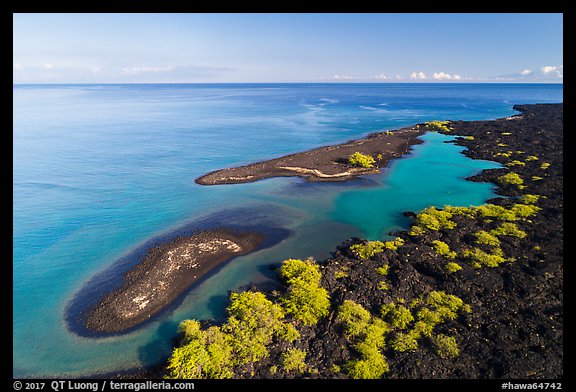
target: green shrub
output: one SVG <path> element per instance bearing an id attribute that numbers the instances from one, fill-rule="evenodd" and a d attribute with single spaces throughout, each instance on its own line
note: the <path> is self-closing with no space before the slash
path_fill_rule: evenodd
<path id="1" fill-rule="evenodd" d="M 445 265 L 446 269 L 451 273 L 453 273 L 462 270 L 462 266 L 454 262 L 450 262 Z"/>
<path id="2" fill-rule="evenodd" d="M 535 161 L 540 159 L 536 156 L 532 155 L 530 156 L 529 156 L 524 160 L 529 161 Z"/>
<path id="3" fill-rule="evenodd" d="M 531 179 L 533 181 L 539 181 L 543 179 L 543 177 L 539 176 L 532 176 Z"/>
<path id="4" fill-rule="evenodd" d="M 435 352 L 443 359 L 450 358 L 454 358 L 458 356 L 460 352 L 458 345 L 455 338 L 451 336 L 447 336 L 443 334 L 438 334 L 430 338 L 435 348 Z"/>
<path id="5" fill-rule="evenodd" d="M 507 166 L 525 166 L 525 162 L 524 162 L 517 160 L 513 160 L 511 161 L 506 163 Z"/>
<path id="6" fill-rule="evenodd" d="M 542 164 L 541 162 L 540 168 L 543 169 L 547 169 L 549 168 L 551 164 L 547 162 L 543 162 Z"/>
<path id="7" fill-rule="evenodd" d="M 384 320 L 394 327 L 402 330 L 406 328 L 414 319 L 409 309 L 401 305 L 398 305 L 394 303 L 389 303 L 381 306 L 381 314 Z"/>
<path id="8" fill-rule="evenodd" d="M 524 238 L 527 234 L 523 230 L 519 229 L 517 225 L 513 223 L 509 222 L 503 222 L 496 228 L 490 231 L 491 235 L 499 236 L 503 235 L 516 237 L 519 238 Z"/>
<path id="9" fill-rule="evenodd" d="M 233 377 L 232 364 L 232 349 L 229 341 L 229 337 L 221 331 L 219 327 L 211 327 L 205 331 L 201 330 L 200 323 L 194 320 L 187 320 L 180 325 L 180 329 L 185 335 L 185 344 L 174 349 L 168 361 L 167 369 L 168 373 L 167 378 L 186 379 L 211 378 L 216 379 L 229 378 Z"/>
<path id="10" fill-rule="evenodd" d="M 469 260 L 471 265 L 475 268 L 488 267 L 496 267 L 500 264 L 506 261 L 500 252 L 492 253 L 488 253 L 478 248 L 474 248 L 472 249 L 467 249 L 463 251 L 463 256 Z"/>
<path id="11" fill-rule="evenodd" d="M 348 157 L 348 161 L 351 165 L 359 167 L 368 168 L 373 168 L 375 163 L 375 161 L 373 157 L 369 155 L 363 154 L 359 152 L 355 152 Z"/>
<path id="12" fill-rule="evenodd" d="M 371 318 L 370 312 L 365 309 L 360 305 L 353 301 L 349 300 L 345 300 L 338 310 L 338 320 L 344 324 L 344 329 L 347 336 L 354 337 L 361 335 L 366 329 Z"/>
<path id="13" fill-rule="evenodd" d="M 514 221 L 519 219 L 514 212 L 502 206 L 488 203 L 477 207 L 476 208 L 477 215 L 481 217 L 494 219 L 506 221 Z"/>
<path id="14" fill-rule="evenodd" d="M 537 203 L 540 197 L 540 195 L 526 194 L 519 198 L 523 204 L 533 204 Z"/>
<path id="15" fill-rule="evenodd" d="M 511 172 L 506 174 L 505 174 L 497 178 L 498 182 L 503 185 L 518 185 L 518 186 L 523 184 L 523 180 L 522 179 L 517 173 Z"/>
<path id="16" fill-rule="evenodd" d="M 387 276 L 389 272 L 389 264 L 385 264 L 385 265 L 378 267 L 376 270 L 377 273 L 383 276 Z"/>
<path id="17" fill-rule="evenodd" d="M 228 322 L 222 326 L 223 331 L 231 336 L 231 343 L 234 353 L 234 364 L 241 365 L 256 362 L 268 356 L 268 345 L 272 342 L 274 335 L 287 333 L 283 321 L 284 313 L 281 307 L 267 299 L 263 293 L 250 291 L 241 293 L 231 293 L 231 302 L 227 309 L 229 314 Z"/>
<path id="18" fill-rule="evenodd" d="M 513 214 L 519 219 L 526 219 L 535 215 L 539 210 L 540 212 L 541 208 L 537 206 L 533 205 L 521 204 L 514 204 L 510 209 Z"/>
<path id="19" fill-rule="evenodd" d="M 456 223 L 451 220 L 453 214 L 447 211 L 438 209 L 432 206 L 425 209 L 423 211 L 416 215 L 415 221 L 415 225 L 420 227 L 425 230 L 437 231 L 441 229 L 452 229 L 456 227 Z"/>
<path id="20" fill-rule="evenodd" d="M 345 333 L 348 339 L 352 340 L 353 346 L 360 356 L 360 359 L 348 361 L 345 365 L 345 370 L 350 377 L 357 379 L 365 379 L 380 378 L 389 368 L 387 361 L 381 351 L 385 344 L 386 334 L 391 330 L 386 322 L 376 317 L 372 317 L 370 313 L 360 305 L 350 300 L 345 300 L 338 310 L 338 320 L 344 324 Z"/>
<path id="21" fill-rule="evenodd" d="M 425 125 L 426 129 L 430 131 L 443 132 L 449 132 L 451 131 L 449 127 L 446 125 L 450 122 L 446 121 L 429 121 L 431 122 L 426 122 Z"/>
<path id="22" fill-rule="evenodd" d="M 363 244 L 357 244 L 350 246 L 350 249 L 356 253 L 360 258 L 364 259 L 368 259 L 372 257 L 376 254 L 384 251 L 385 245 L 382 241 L 369 241 Z"/>
<path id="23" fill-rule="evenodd" d="M 494 247 L 499 247 L 500 245 L 500 241 L 496 236 L 485 231 L 481 230 L 473 234 L 476 238 L 475 242 L 477 243 Z"/>
<path id="24" fill-rule="evenodd" d="M 467 140 L 471 141 L 474 140 L 474 136 L 470 136 L 472 135 L 468 136 L 464 136 L 464 139 Z"/>
<path id="25" fill-rule="evenodd" d="M 388 249 L 389 250 L 396 250 L 405 243 L 404 239 L 398 237 L 394 240 L 390 241 L 385 241 L 384 244 L 384 248 Z"/>
<path id="26" fill-rule="evenodd" d="M 318 265 L 312 260 L 303 261 L 296 259 L 289 259 L 284 261 L 279 273 L 282 278 L 286 280 L 288 287 L 286 294 L 281 297 L 281 303 L 286 312 L 298 320 L 309 326 L 317 323 L 321 317 L 325 316 L 329 313 L 330 302 L 327 290 L 320 286 L 320 282 L 321 276 Z"/>
<path id="27" fill-rule="evenodd" d="M 391 348 L 395 351 L 404 352 L 409 351 L 413 351 L 417 350 L 419 346 L 418 341 L 419 336 L 411 331 L 406 333 L 402 332 L 397 333 L 395 337 L 391 343 Z"/>
<path id="28" fill-rule="evenodd" d="M 388 290 L 389 288 L 388 284 L 384 281 L 379 281 L 376 286 L 377 289 L 380 290 Z"/>
<path id="29" fill-rule="evenodd" d="M 291 343 L 300 338 L 300 333 L 292 324 L 288 323 L 283 323 L 276 331 L 276 335 L 280 340 L 285 341 L 289 343 Z"/>
<path id="30" fill-rule="evenodd" d="M 435 240 L 431 243 L 433 243 L 433 247 L 436 252 L 441 255 L 449 259 L 453 259 L 457 256 L 456 252 L 450 250 L 449 245 L 442 241 L 438 240 Z"/>
<path id="31" fill-rule="evenodd" d="M 298 349 L 294 348 L 290 348 L 281 355 L 280 362 L 286 372 L 294 371 L 300 373 L 304 372 L 306 370 L 306 366 L 305 359 L 307 355 L 305 351 Z"/>

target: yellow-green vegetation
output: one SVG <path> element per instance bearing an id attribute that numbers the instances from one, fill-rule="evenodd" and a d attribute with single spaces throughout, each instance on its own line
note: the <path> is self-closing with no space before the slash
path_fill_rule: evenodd
<path id="1" fill-rule="evenodd" d="M 456 252 L 450 250 L 450 249 L 449 245 L 442 241 L 438 240 L 435 240 L 431 243 L 433 243 L 433 247 L 436 252 L 441 255 L 451 260 L 455 258 L 457 254 Z"/>
<path id="2" fill-rule="evenodd" d="M 372 316 L 370 312 L 355 302 L 350 300 L 345 300 L 338 310 L 338 319 L 343 324 L 345 333 L 348 338 L 359 355 L 360 359 L 347 361 L 344 365 L 344 369 L 351 378 L 358 379 L 372 379 L 381 378 L 383 374 L 389 370 L 389 366 L 384 355 L 381 352 L 385 345 L 386 334 L 389 332 L 390 328 L 382 319 Z"/>
<path id="3" fill-rule="evenodd" d="M 338 279 L 344 278 L 349 276 L 349 268 L 346 267 L 342 267 L 342 268 L 335 271 L 335 278 Z"/>
<path id="4" fill-rule="evenodd" d="M 507 236 L 511 236 L 519 238 L 523 238 L 527 236 L 526 232 L 518 228 L 517 224 L 510 222 L 502 222 L 497 228 L 490 230 L 490 234 L 496 236 L 500 236 L 504 235 Z"/>
<path id="5" fill-rule="evenodd" d="M 551 164 L 547 162 L 543 162 L 542 164 L 541 162 L 540 168 L 543 169 L 547 169 L 549 168 Z"/>
<path id="6" fill-rule="evenodd" d="M 451 212 L 444 210 L 438 209 L 432 206 L 425 209 L 416 216 L 414 223 L 409 234 L 412 235 L 419 235 L 424 233 L 427 231 L 437 231 L 441 229 L 452 229 L 456 227 L 456 223 L 451 220 L 452 216 Z"/>
<path id="7" fill-rule="evenodd" d="M 388 370 L 388 364 L 382 351 L 386 348 L 399 352 L 414 351 L 420 348 L 419 341 L 426 338 L 436 354 L 443 358 L 451 358 L 459 355 L 460 350 L 455 338 L 447 335 L 434 333 L 435 327 L 449 320 L 454 320 L 459 314 L 471 311 L 470 307 L 459 298 L 441 291 L 432 291 L 417 298 L 408 305 L 404 305 L 405 301 L 401 298 L 397 298 L 395 302 L 386 303 L 381 308 L 380 317 L 373 315 L 359 304 L 350 300 L 345 300 L 338 310 L 338 319 L 342 324 L 346 336 L 360 358 L 346 362 L 343 368 L 348 375 L 353 378 L 381 378 Z"/>
<path id="8" fill-rule="evenodd" d="M 470 140 L 470 141 L 474 140 L 474 136 L 470 136 L 472 135 L 468 136 L 464 136 L 463 138 L 466 140 Z"/>
<path id="9" fill-rule="evenodd" d="M 457 317 L 458 313 L 467 313 L 471 311 L 470 307 L 459 298 L 441 291 L 433 291 L 418 298 L 411 303 L 409 309 L 413 317 L 413 321 L 401 328 L 396 329 L 395 334 L 391 340 L 390 347 L 395 350 L 400 352 L 417 350 L 419 346 L 419 340 L 423 338 L 434 339 L 435 337 L 433 331 L 436 326 L 443 323 L 448 320 L 453 320 Z M 386 314 L 389 308 L 389 304 L 382 308 L 382 312 Z"/>
<path id="10" fill-rule="evenodd" d="M 441 334 L 437 334 L 431 338 L 434 347 L 434 351 L 443 359 L 450 358 L 454 358 L 458 356 L 460 352 L 458 345 L 454 337 Z"/>
<path id="11" fill-rule="evenodd" d="M 478 248 L 473 248 L 471 249 L 465 249 L 462 253 L 463 257 L 469 260 L 470 265 L 474 268 L 491 267 L 496 267 L 502 263 L 503 263 L 507 260 L 503 256 L 501 248 L 494 248 L 491 253 L 486 252 Z M 511 258 L 507 261 L 513 261 Z"/>
<path id="12" fill-rule="evenodd" d="M 495 267 L 506 261 L 513 262 L 514 258 L 506 258 L 500 246 L 500 236 L 510 236 L 520 238 L 526 237 L 526 232 L 518 228 L 514 221 L 526 221 L 542 209 L 534 204 L 540 196 L 527 194 L 519 199 L 527 204 L 519 203 L 507 207 L 488 203 L 477 207 L 457 207 L 447 206 L 442 210 L 433 209 L 432 217 L 441 216 L 440 223 L 436 220 L 430 218 L 429 211 L 423 218 L 418 213 L 409 234 L 414 235 L 424 234 L 428 230 L 437 230 L 442 227 L 451 227 L 451 223 L 446 226 L 447 221 L 456 224 L 451 220 L 456 214 L 497 226 L 490 230 L 481 230 L 473 234 L 477 245 L 488 246 L 489 250 L 474 247 L 461 251 L 460 256 L 468 261 L 473 268 Z M 458 256 L 450 250 L 449 245 L 439 240 L 435 240 L 431 243 L 436 252 L 445 256 L 449 259 L 453 259 Z M 456 272 L 462 268 L 456 263 L 448 263 L 445 268 L 450 272 Z M 410 337 L 404 336 L 400 339 L 407 339 Z"/>
<path id="13" fill-rule="evenodd" d="M 517 160 L 513 160 L 511 161 L 506 163 L 507 166 L 525 166 L 525 162 L 524 162 Z"/>
<path id="14" fill-rule="evenodd" d="M 318 265 L 311 259 L 304 261 L 297 259 L 289 259 L 284 261 L 279 273 L 280 277 L 286 281 L 288 288 L 285 295 L 281 297 L 280 301 L 284 310 L 289 314 L 306 325 L 312 325 L 317 323 L 320 318 L 327 315 L 330 307 L 330 302 L 327 290 L 320 286 L 321 275 Z"/>
<path id="15" fill-rule="evenodd" d="M 502 132 L 501 135 L 505 136 L 512 135 L 512 133 L 510 132 Z"/>
<path id="16" fill-rule="evenodd" d="M 286 372 L 290 372 L 294 371 L 300 373 L 304 372 L 307 367 L 305 361 L 306 356 L 306 352 L 302 350 L 294 348 L 290 348 L 281 355 L 280 362 L 283 368 Z"/>
<path id="17" fill-rule="evenodd" d="M 389 272 L 389 266 L 390 265 L 386 264 L 377 268 L 376 267 L 376 272 L 381 275 L 386 277 Z"/>
<path id="18" fill-rule="evenodd" d="M 383 156 L 380 152 L 378 155 L 377 153 L 377 158 L 378 160 L 382 160 L 383 158 Z"/>
<path id="19" fill-rule="evenodd" d="M 498 143 L 497 146 L 502 147 L 506 147 L 509 145 L 505 143 Z"/>
<path id="20" fill-rule="evenodd" d="M 186 320 L 180 324 L 179 329 L 184 335 L 183 345 L 174 349 L 172 354 L 168 361 L 167 368 L 169 372 L 167 378 L 191 379 L 202 378 L 230 378 L 233 376 L 232 365 L 232 348 L 230 342 L 231 337 L 225 333 L 218 327 L 212 327 L 206 330 L 202 330 L 198 321 L 194 320 Z"/>
<path id="21" fill-rule="evenodd" d="M 445 267 L 450 273 L 454 273 L 458 271 L 462 270 L 462 266 L 455 262 L 448 262 Z"/>
<path id="22" fill-rule="evenodd" d="M 181 323 L 179 329 L 183 336 L 181 346 L 174 349 L 172 354 L 168 361 L 169 378 L 230 378 L 234 376 L 233 368 L 259 361 L 269 355 L 268 346 L 276 339 L 290 342 L 299 338 L 299 333 L 293 326 L 284 320 L 284 312 L 282 308 L 268 299 L 263 293 L 250 291 L 241 293 L 232 293 L 230 297 L 230 304 L 227 309 L 229 316 L 227 322 L 220 327 L 214 325 L 203 331 L 199 322 L 195 320 L 186 320 Z"/>
<path id="23" fill-rule="evenodd" d="M 537 176 L 532 176 L 531 179 L 533 181 L 539 181 L 543 179 L 543 177 Z"/>
<path id="24" fill-rule="evenodd" d="M 350 246 L 350 249 L 356 253 L 360 258 L 364 259 L 368 259 L 374 256 L 375 254 L 383 252 L 385 249 L 392 250 L 396 250 L 404 244 L 404 239 L 398 237 L 393 240 L 383 242 L 381 241 L 368 241 L 363 244 L 357 244 Z"/>
<path id="25" fill-rule="evenodd" d="M 517 151 L 516 149 L 515 154 L 524 154 L 524 151 L 518 150 Z"/>
<path id="26" fill-rule="evenodd" d="M 505 221 L 514 221 L 526 219 L 536 214 L 541 208 L 534 205 L 516 204 L 509 208 L 502 206 L 488 203 L 475 208 L 477 217 L 487 218 Z"/>
<path id="27" fill-rule="evenodd" d="M 364 259 L 368 259 L 372 257 L 376 254 L 384 251 L 384 243 L 381 241 L 369 241 L 363 244 L 357 244 L 350 246 L 350 249 L 357 254 L 360 258 Z"/>
<path id="28" fill-rule="evenodd" d="M 442 131 L 445 132 L 449 132 L 451 131 L 449 127 L 447 126 L 449 122 L 450 121 L 431 121 L 425 123 L 425 126 L 428 131 L 434 131 L 438 132 Z"/>
<path id="29" fill-rule="evenodd" d="M 508 173 L 498 177 L 497 180 L 500 184 L 505 185 L 509 184 L 511 185 L 515 185 L 519 186 L 523 184 L 523 180 L 517 173 L 511 172 L 509 173 Z"/>
<path id="30" fill-rule="evenodd" d="M 539 160 L 539 157 L 532 155 L 530 156 L 529 156 L 524 160 L 527 161 L 534 161 Z"/>
<path id="31" fill-rule="evenodd" d="M 510 151 L 506 152 L 499 152 L 493 155 L 496 157 L 501 156 L 507 158 L 508 158 L 512 156 L 512 152 Z"/>
<path id="32" fill-rule="evenodd" d="M 526 194 L 520 197 L 520 201 L 524 204 L 533 204 L 537 203 L 540 198 L 540 195 L 528 194 Z"/>
<path id="33" fill-rule="evenodd" d="M 481 244 L 494 247 L 499 247 L 500 245 L 500 240 L 494 235 L 488 232 L 482 230 L 475 233 L 474 234 L 475 238 L 476 237 L 475 241 L 477 244 Z"/>
<path id="34" fill-rule="evenodd" d="M 389 288 L 388 284 L 384 281 L 379 281 L 376 286 L 377 289 L 380 290 L 388 290 Z"/>
<path id="35" fill-rule="evenodd" d="M 392 326 L 397 329 L 404 330 L 413 320 L 414 322 L 414 317 L 408 308 L 402 305 L 397 304 L 392 302 L 384 305 L 381 308 L 381 314 L 384 320 Z"/>
<path id="36" fill-rule="evenodd" d="M 348 161 L 351 165 L 359 167 L 368 168 L 373 168 L 375 163 L 375 159 L 372 156 L 360 153 L 361 152 L 355 152 L 348 157 Z"/>

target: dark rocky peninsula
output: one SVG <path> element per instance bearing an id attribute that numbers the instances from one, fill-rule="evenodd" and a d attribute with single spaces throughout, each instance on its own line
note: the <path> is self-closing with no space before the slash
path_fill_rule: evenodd
<path id="1" fill-rule="evenodd" d="M 140 262 L 125 275 L 122 286 L 103 297 L 101 301 L 88 311 L 84 321 L 85 327 L 89 330 L 101 334 L 119 333 L 132 328 L 149 319 L 177 298 L 210 271 L 234 257 L 248 253 L 258 248 L 264 239 L 264 235 L 252 232 L 238 233 L 221 229 L 204 231 L 190 236 L 179 237 L 163 244 L 151 248 Z"/>
<path id="2" fill-rule="evenodd" d="M 218 170 L 202 176 L 196 179 L 197 184 L 204 185 L 234 184 L 251 182 L 266 178 L 297 176 L 304 177 L 311 181 L 328 181 L 333 182 L 349 180 L 359 175 L 376 173 L 392 159 L 397 158 L 408 152 L 411 145 L 423 142 L 416 138 L 424 133 L 424 129 L 412 128 L 405 128 L 398 130 L 371 134 L 367 137 L 337 145 L 323 147 L 270 160 L 243 166 Z M 375 160 L 373 167 L 369 168 L 356 167 L 348 163 L 348 157 L 356 152 L 372 156 Z"/>

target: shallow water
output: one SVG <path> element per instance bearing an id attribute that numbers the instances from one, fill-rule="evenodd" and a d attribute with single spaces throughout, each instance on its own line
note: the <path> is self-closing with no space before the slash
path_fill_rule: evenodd
<path id="1" fill-rule="evenodd" d="M 250 184 L 201 187 L 193 179 L 206 172 L 356 138 L 378 130 L 393 129 L 435 119 L 488 119 L 511 115 L 513 103 L 562 102 L 562 85 L 431 85 L 409 84 L 369 85 L 89 85 L 15 86 L 13 91 L 14 139 L 13 272 L 13 376 L 78 376 L 154 363 L 170 352 L 170 341 L 180 320 L 187 318 L 222 318 L 229 291 L 244 287 L 251 282 L 264 282 L 274 275 L 267 267 L 289 257 L 327 258 L 336 245 L 352 235 L 376 239 L 406 224 L 400 212 L 420 209 L 432 204 L 476 205 L 493 196 L 491 185 L 468 182 L 463 179 L 495 163 L 470 160 L 459 153 L 462 148 L 444 142 L 448 137 L 429 133 L 408 157 L 393 162 L 383 174 L 341 184 L 308 183 L 298 178 L 269 179 Z M 70 300 L 86 283 L 150 239 L 203 220 L 229 222 L 245 226 L 256 225 L 273 226 L 291 230 L 291 236 L 272 247 L 234 260 L 193 290 L 177 308 L 132 333 L 100 339 L 84 338 L 70 332 L 63 317 Z"/>

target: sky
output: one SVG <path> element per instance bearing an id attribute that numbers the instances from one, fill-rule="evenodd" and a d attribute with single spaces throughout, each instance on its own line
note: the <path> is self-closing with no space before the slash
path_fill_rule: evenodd
<path id="1" fill-rule="evenodd" d="M 13 83 L 187 83 L 392 82 L 563 82 L 563 15 L 558 13 L 424 14 L 377 14 L 342 13 L 334 14 L 164 14 L 159 13 L 109 14 L 13 14 Z"/>

